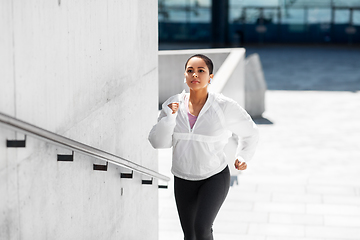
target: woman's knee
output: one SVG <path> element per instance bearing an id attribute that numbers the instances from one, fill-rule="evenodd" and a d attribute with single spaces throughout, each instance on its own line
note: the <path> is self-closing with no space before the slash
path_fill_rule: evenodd
<path id="1" fill-rule="evenodd" d="M 203 224 L 197 222 L 194 227 L 196 238 L 196 240 L 213 240 L 213 235 L 212 233 L 213 231 L 211 226 L 207 226 Z"/>

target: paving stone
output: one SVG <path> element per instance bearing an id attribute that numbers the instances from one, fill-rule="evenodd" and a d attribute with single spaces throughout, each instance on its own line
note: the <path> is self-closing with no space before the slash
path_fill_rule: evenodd
<path id="1" fill-rule="evenodd" d="M 324 217 L 320 215 L 316 215 L 296 214 L 290 214 L 288 213 L 284 214 L 274 213 L 270 213 L 269 216 L 269 223 L 280 224 L 293 224 L 298 225 L 296 224 L 307 225 L 323 225 L 324 223 Z"/>
<path id="2" fill-rule="evenodd" d="M 338 239 L 345 240 L 356 239 L 356 240 L 360 239 L 360 228 L 350 227 L 341 227 L 313 226 L 306 226 L 305 230 L 306 232 L 306 236 L 309 237 L 317 237 L 333 239 Z"/>
<path id="3" fill-rule="evenodd" d="M 229 193 L 234 193 L 232 194 L 238 193 L 251 192 L 255 192 L 257 189 L 257 185 L 253 183 L 247 183 L 239 182 L 237 186 L 236 184 L 231 187 Z M 238 178 L 239 180 L 239 177 Z"/>
<path id="4" fill-rule="evenodd" d="M 159 228 L 160 232 L 163 231 L 170 231 L 179 232 L 183 231 L 181 229 L 180 220 L 179 222 L 178 218 L 160 218 L 159 223 Z"/>
<path id="5" fill-rule="evenodd" d="M 304 185 L 300 185 L 282 184 L 262 184 L 258 186 L 258 191 L 261 192 L 281 193 L 302 194 L 305 194 L 305 187 Z M 283 179 L 283 181 L 281 182 L 283 182 L 287 179 Z"/>
<path id="6" fill-rule="evenodd" d="M 263 174 L 256 173 L 258 174 L 251 175 L 246 173 L 242 174 L 239 178 L 240 183 L 249 184 L 281 185 L 285 183 L 290 185 L 302 185 L 307 183 L 307 176 L 302 174 L 294 174 L 288 175 L 287 176 L 286 171 L 292 171 L 298 166 L 290 164 L 289 165 L 281 166 L 281 168 L 276 170 L 283 173 L 281 175 L 277 175 L 269 174 L 269 171 L 260 172 Z M 249 164 L 251 168 L 251 163 L 249 163 Z"/>
<path id="7" fill-rule="evenodd" d="M 293 194 L 277 193 L 273 193 L 272 197 L 272 201 L 277 202 L 282 202 L 301 203 L 321 203 L 322 201 L 322 195 L 318 194 Z"/>
<path id="8" fill-rule="evenodd" d="M 222 221 L 231 220 L 238 223 L 267 223 L 269 218 L 269 214 L 267 213 L 260 213 L 249 211 L 244 211 L 232 210 L 230 211 L 226 209 L 222 208 L 218 215 L 216 219 L 220 222 Z"/>
<path id="9" fill-rule="evenodd" d="M 270 192 L 265 193 L 261 192 L 243 192 L 235 193 L 230 192 L 228 195 L 227 200 L 231 200 L 234 199 L 237 201 L 271 201 L 272 195 L 272 193 Z"/>
<path id="10" fill-rule="evenodd" d="M 327 204 L 338 204 L 355 205 L 360 205 L 360 196 L 354 196 L 330 195 L 324 195 L 322 198 L 324 203 Z"/>
<path id="11" fill-rule="evenodd" d="M 225 209 L 235 211 L 252 211 L 253 209 L 254 203 L 250 201 L 243 201 L 239 199 L 238 201 L 234 200 L 226 199 L 222 207 L 222 209 Z"/>
<path id="12" fill-rule="evenodd" d="M 332 204 L 306 204 L 306 213 L 308 214 L 312 214 L 333 215 L 351 215 L 360 216 L 360 206 L 358 205 L 352 205 Z"/>
<path id="13" fill-rule="evenodd" d="M 162 219 L 178 219 L 178 215 L 177 210 L 176 208 L 167 208 L 169 209 L 164 209 L 164 210 L 161 215 L 158 216 Z"/>
<path id="14" fill-rule="evenodd" d="M 305 204 L 297 203 L 276 203 L 272 202 L 268 203 L 260 202 L 256 202 L 254 205 L 254 211 L 257 212 L 263 212 L 282 213 L 305 213 Z"/>
<path id="15" fill-rule="evenodd" d="M 214 239 L 219 240 L 267 240 L 265 236 L 255 236 L 240 234 L 234 234 L 218 233 L 214 233 Z"/>
<path id="16" fill-rule="evenodd" d="M 357 169 L 359 169 L 360 167 L 360 162 L 358 163 L 355 159 L 358 154 L 359 153 L 352 153 L 348 150 L 345 152 L 342 151 L 343 158 L 345 158 L 353 160 L 355 160 L 351 162 L 352 167 L 345 166 L 342 170 L 347 169 L 347 174 L 345 175 L 340 171 L 335 171 L 332 173 L 325 173 L 314 176 L 312 176 L 308 179 L 308 183 L 311 184 L 316 184 L 327 185 L 331 184 L 331 186 L 353 186 L 355 190 L 360 188 L 360 183 L 356 180 L 358 180 L 358 173 Z M 350 133 L 346 133 L 346 135 L 350 135 Z M 350 162 L 347 163 L 350 164 Z"/>
<path id="17" fill-rule="evenodd" d="M 267 236 L 266 240 L 326 240 L 322 238 L 316 238 L 306 237 L 302 238 L 304 237 L 297 238 L 299 237 L 270 237 L 272 236 L 268 237 Z"/>
<path id="18" fill-rule="evenodd" d="M 249 226 L 249 234 L 252 235 L 260 235 L 273 236 L 294 237 L 304 237 L 305 235 L 305 227 L 301 225 L 293 225 L 273 224 L 269 224 L 251 223 Z"/>
<path id="19" fill-rule="evenodd" d="M 355 195 L 355 191 L 353 187 L 351 186 L 338 186 L 320 185 L 307 185 L 306 188 L 306 192 L 310 194 L 332 194 L 351 195 Z"/>
<path id="20" fill-rule="evenodd" d="M 180 240 L 184 239 L 183 234 L 182 232 L 170 231 L 165 230 L 161 230 L 160 232 L 159 230 L 159 239 L 167 240 L 171 239 L 174 240 Z"/>
<path id="21" fill-rule="evenodd" d="M 325 216 L 324 217 L 324 225 L 327 226 L 333 226 L 352 227 L 358 227 L 360 230 L 360 216 L 352 216 L 334 215 L 327 215 Z"/>
<path id="22" fill-rule="evenodd" d="M 213 228 L 214 232 L 218 233 L 227 234 L 246 234 L 248 231 L 248 227 L 249 227 L 247 223 L 241 223 L 236 221 L 232 221 L 221 219 L 216 219 L 213 225 Z"/>

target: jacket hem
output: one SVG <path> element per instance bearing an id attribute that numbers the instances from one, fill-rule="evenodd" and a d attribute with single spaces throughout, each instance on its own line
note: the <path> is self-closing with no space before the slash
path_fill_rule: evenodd
<path id="1" fill-rule="evenodd" d="M 206 179 L 211 177 L 222 171 L 228 165 L 227 162 L 222 163 L 219 167 L 212 171 L 203 175 L 190 175 L 179 172 L 181 171 L 176 171 L 173 167 L 171 170 L 172 174 L 177 177 L 183 179 L 193 181 L 198 181 Z"/>

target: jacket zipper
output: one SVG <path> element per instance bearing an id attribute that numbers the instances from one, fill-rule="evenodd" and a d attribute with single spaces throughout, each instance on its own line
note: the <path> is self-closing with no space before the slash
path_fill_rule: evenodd
<path id="1" fill-rule="evenodd" d="M 188 112 L 186 110 L 186 106 L 184 106 L 185 108 L 185 113 L 187 121 L 188 129 L 189 129 L 189 133 L 191 133 L 192 134 L 197 123 L 201 115 L 203 115 L 203 111 L 202 111 L 204 108 L 206 104 L 209 99 L 208 99 L 207 100 L 204 105 L 200 111 L 199 115 L 198 115 L 194 125 L 193 124 L 193 128 L 190 127 L 189 117 L 188 116 Z M 184 105 L 185 105 L 187 101 L 187 105 L 188 103 L 189 102 L 184 99 Z M 208 94 L 208 98 L 209 98 L 210 97 Z"/>

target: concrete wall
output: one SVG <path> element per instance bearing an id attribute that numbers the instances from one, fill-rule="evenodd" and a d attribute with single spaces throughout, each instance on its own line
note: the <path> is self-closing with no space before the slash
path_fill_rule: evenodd
<path id="1" fill-rule="evenodd" d="M 156 121 L 158 101 L 157 79 L 158 75 L 157 47 L 157 1 L 126 0 L 120 1 L 103 1 L 31 0 L 27 1 L 8 0 L 0 2 L 0 112 L 4 113 L 73 139 L 124 157 L 157 171 L 156 153 L 147 141 L 148 132 Z M 144 239 L 157 239 L 158 230 L 157 185 L 141 185 L 141 175 L 135 173 L 133 180 L 119 178 L 120 172 L 125 170 L 110 164 L 107 172 L 94 172 L 91 165 L 102 162 L 76 153 L 73 163 L 56 162 L 56 154 L 70 153 L 68 151 L 29 137 L 26 148 L 14 149 L 4 147 L 6 139 L 24 138 L 23 136 L 0 126 L 0 218 L 0 239 Z"/>

